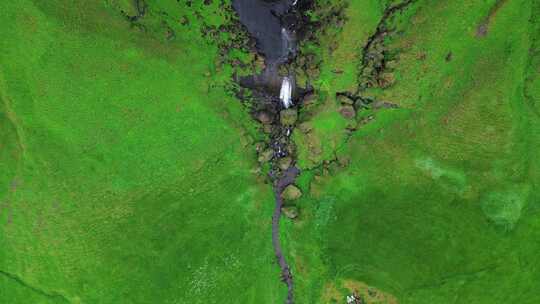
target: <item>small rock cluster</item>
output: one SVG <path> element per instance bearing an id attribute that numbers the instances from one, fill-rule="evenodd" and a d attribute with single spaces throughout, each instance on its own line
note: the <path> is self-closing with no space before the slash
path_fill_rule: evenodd
<path id="1" fill-rule="evenodd" d="M 360 91 L 373 87 L 387 88 L 393 85 L 396 80 L 393 71 L 397 65 L 397 61 L 393 58 L 393 55 L 384 43 L 385 38 L 391 33 L 389 22 L 396 14 L 406 9 L 409 5 L 413 4 L 414 0 L 404 0 L 400 2 L 388 5 L 384 12 L 375 32 L 369 39 L 363 50 L 362 70 L 360 76 L 361 82 L 359 88 Z"/>
<path id="2" fill-rule="evenodd" d="M 278 178 L 280 173 L 286 170 L 290 167 L 294 165 L 295 145 L 291 142 L 290 137 L 298 119 L 298 113 L 296 108 L 282 109 L 268 108 L 256 111 L 253 115 L 255 119 L 261 123 L 263 132 L 269 135 L 269 142 L 263 143 L 259 143 L 257 147 L 258 155 L 258 160 L 261 165 L 271 162 L 271 176 Z"/>
<path id="3" fill-rule="evenodd" d="M 283 214 L 290 219 L 294 219 L 298 217 L 299 213 L 298 207 L 293 202 L 297 200 L 302 196 L 301 190 L 296 186 L 291 184 L 285 188 L 281 194 L 281 196 L 285 201 L 286 205 L 282 209 Z"/>
<path id="4" fill-rule="evenodd" d="M 366 46 L 364 50 L 363 66 L 360 77 L 360 88 L 363 89 L 374 87 L 387 88 L 391 86 L 395 83 L 395 75 L 391 71 L 396 65 L 396 60 L 389 60 L 390 55 L 388 50 L 384 44 L 384 38 L 387 34 L 387 32 L 383 32 L 379 35 L 374 37 Z"/>
<path id="5" fill-rule="evenodd" d="M 269 142 L 260 142 L 256 144 L 256 149 L 258 153 L 258 160 L 261 166 L 265 166 L 266 164 L 270 164 L 270 177 L 275 180 L 280 178 L 284 172 L 295 165 L 295 146 L 290 139 L 293 130 L 298 122 L 298 109 L 294 108 L 282 109 L 277 110 L 274 108 L 261 109 L 253 113 L 254 118 L 259 121 L 264 132 L 269 135 Z M 287 218 L 296 219 L 299 214 L 299 208 L 293 203 L 302 196 L 301 190 L 293 184 L 290 184 L 282 191 L 281 196 L 285 202 L 282 212 Z M 300 129 L 305 128 L 304 124 L 300 124 Z"/>

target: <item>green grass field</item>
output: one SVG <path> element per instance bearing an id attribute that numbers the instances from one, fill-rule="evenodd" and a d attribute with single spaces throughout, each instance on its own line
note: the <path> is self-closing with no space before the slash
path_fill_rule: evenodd
<path id="1" fill-rule="evenodd" d="M 0 303 L 12 304 L 53 303 L 217 303 L 227 298 L 233 303 L 278 303 L 284 290 L 279 281 L 279 272 L 273 263 L 270 236 L 270 218 L 273 206 L 270 186 L 257 183 L 252 170 L 257 157 L 249 144 L 256 137 L 255 128 L 239 102 L 223 89 L 224 81 L 231 79 L 231 68 L 215 66 L 217 47 L 199 34 L 202 24 L 219 24 L 227 21 L 218 6 L 206 7 L 196 3 L 190 10 L 190 27 L 183 27 L 176 21 L 188 8 L 174 1 L 149 1 L 149 10 L 144 18 L 146 30 L 130 25 L 120 13 L 122 3 L 99 1 L 23 1 L 1 3 L 0 108 L 0 249 Z M 175 40 L 166 40 L 166 21 L 176 32 Z M 195 19 L 195 9 L 204 9 L 204 19 Z M 159 13 L 162 9 L 170 13 L 166 18 Z"/>
<path id="2" fill-rule="evenodd" d="M 253 145 L 264 137 L 230 89 L 234 72 L 244 72 L 226 62 L 249 62 L 253 56 L 237 48 L 220 59 L 219 43 L 237 37 L 224 31 L 214 38 L 201 34 L 206 28 L 229 24 L 231 15 L 216 1 L 148 0 L 145 15 L 132 23 L 125 17 L 139 14 L 134 0 L 51 1 L 19 0 L 0 3 L 0 287 L 0 304 L 188 303 L 282 303 L 286 295 L 272 251 L 270 230 L 273 201 L 271 185 L 262 182 Z M 368 304 L 535 304 L 540 302 L 540 152 L 540 4 L 534 0 L 437 1 L 417 0 L 388 21 L 391 32 L 383 42 L 394 63 L 388 68 L 396 80 L 391 86 L 359 90 L 363 48 L 389 5 L 400 1 L 358 0 L 345 1 L 317 0 L 319 11 L 310 12 L 315 19 L 343 8 L 343 24 L 332 24 L 315 34 L 318 43 L 305 42 L 300 47 L 321 63 L 317 75 L 302 75 L 314 85 L 317 102 L 301 110 L 300 119 L 311 131 L 294 130 L 293 138 L 298 148 L 297 164 L 303 171 L 297 182 L 304 194 L 298 203 L 300 218 L 282 221 L 283 247 L 294 276 L 296 304 L 345 303 L 345 296 L 357 290 Z M 351 120 L 340 116 L 338 92 L 347 92 L 394 104 L 399 108 L 363 109 Z"/>

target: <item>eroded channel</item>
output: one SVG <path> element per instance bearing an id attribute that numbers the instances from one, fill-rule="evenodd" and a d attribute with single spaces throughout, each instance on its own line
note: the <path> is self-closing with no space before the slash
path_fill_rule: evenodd
<path id="1" fill-rule="evenodd" d="M 280 220 L 284 201 L 282 194 L 286 187 L 294 183 L 300 171 L 295 165 L 295 150 L 290 138 L 294 127 L 301 98 L 308 90 L 296 86 L 294 73 L 287 70 L 287 65 L 297 56 L 297 42 L 299 32 L 306 21 L 303 13 L 310 6 L 310 1 L 294 0 L 233 0 L 233 6 L 241 22 L 256 41 L 257 52 L 265 58 L 265 67 L 260 74 L 247 76 L 238 80 L 241 86 L 251 89 L 255 98 L 256 106 L 253 112 L 254 117 L 266 126 L 269 134 L 269 145 L 265 157 L 271 163 L 270 176 L 272 181 L 275 198 L 275 207 L 272 219 L 272 242 L 276 258 L 280 268 L 282 281 L 286 284 L 288 291 L 285 303 L 294 303 L 293 278 L 290 267 L 282 251 L 280 239 Z"/>

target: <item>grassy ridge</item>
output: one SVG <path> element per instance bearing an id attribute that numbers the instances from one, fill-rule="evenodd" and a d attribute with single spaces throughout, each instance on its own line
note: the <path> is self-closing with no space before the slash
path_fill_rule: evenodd
<path id="1" fill-rule="evenodd" d="M 317 167 L 324 161 L 332 160 L 346 137 L 345 129 L 350 123 L 338 113 L 339 103 L 336 99 L 336 93 L 341 92 L 354 91 L 357 86 L 357 78 L 358 68 L 361 62 L 360 57 L 360 49 L 365 42 L 373 33 L 381 16 L 383 9 L 382 5 L 377 1 L 367 0 L 351 1 L 345 4 L 322 1 L 317 2 L 323 12 L 318 13 L 322 15 L 337 14 L 331 12 L 343 10 L 343 17 L 345 21 L 342 26 L 336 26 L 332 24 L 328 27 L 324 27 L 325 32 L 316 35 L 318 42 L 324 47 L 319 47 L 309 42 L 302 46 L 305 51 L 316 53 L 320 66 L 319 76 L 312 81 L 317 93 L 317 102 L 313 109 L 304 112 L 304 116 L 309 116 L 309 122 L 313 130 L 309 135 L 301 132 L 295 132 L 293 137 L 298 147 L 298 165 L 305 169 L 311 169 Z"/>
<path id="2" fill-rule="evenodd" d="M 539 198 L 537 194 L 540 134 L 536 111 L 538 68 L 538 22 L 533 13 L 533 1 L 509 1 L 501 5 L 491 1 L 481 3 L 470 1 L 441 2 L 417 1 L 408 11 L 392 20 L 396 32 L 384 41 L 388 48 L 399 53 L 395 85 L 385 89 L 369 89 L 364 95 L 398 104 L 401 109 L 388 109 L 370 113 L 376 116 L 374 121 L 360 128 L 337 154 L 351 156 L 350 166 L 334 172 L 330 165 L 326 178 L 315 177 L 309 188 L 310 194 L 299 204 L 304 208 L 302 217 L 289 236 L 297 272 L 306 278 L 297 280 L 304 300 L 309 303 L 339 301 L 354 288 L 364 293 L 369 287 L 380 297 L 366 295 L 370 303 L 384 297 L 387 303 L 535 303 L 540 297 L 534 282 L 540 276 L 538 257 Z M 488 20 L 487 33 L 479 34 L 479 28 Z M 317 126 L 317 115 L 309 122 Z"/>
<path id="3" fill-rule="evenodd" d="M 132 13 L 126 3 L 97 1 L 29 1 L 3 2 L 1 12 L 0 98 L 0 153 L 2 170 L 0 174 L 0 303 L 216 303 L 224 300 L 233 303 L 279 303 L 282 292 L 270 245 L 271 192 L 267 186 L 255 183 L 250 171 L 255 157 L 245 146 L 252 140 L 254 128 L 238 102 L 223 90 L 224 79 L 230 79 L 231 67 L 216 65 L 217 46 L 200 37 L 203 25 L 218 25 L 226 22 L 225 13 L 214 3 L 210 8 L 196 0 L 191 8 L 173 1 L 148 1 L 148 11 L 138 24 L 131 25 L 120 12 Z M 187 17 L 190 26 L 181 26 L 181 17 Z"/>

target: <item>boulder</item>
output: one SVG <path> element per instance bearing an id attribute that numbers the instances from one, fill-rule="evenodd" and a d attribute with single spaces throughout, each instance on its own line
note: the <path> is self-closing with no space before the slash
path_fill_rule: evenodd
<path id="1" fill-rule="evenodd" d="M 392 73 L 384 73 L 380 75 L 379 84 L 382 88 L 387 88 L 391 86 L 395 83 L 395 75 Z"/>
<path id="2" fill-rule="evenodd" d="M 280 159 L 279 159 L 277 163 L 278 167 L 282 170 L 287 170 L 290 166 L 292 163 L 292 158 L 290 157 L 284 157 Z"/>
<path id="3" fill-rule="evenodd" d="M 340 104 L 345 105 L 352 105 L 354 104 L 354 100 L 353 100 L 348 97 L 344 95 L 339 95 L 338 94 L 337 99 L 340 103 Z"/>
<path id="4" fill-rule="evenodd" d="M 268 124 L 264 124 L 266 125 L 263 125 L 263 132 L 267 134 L 271 134 L 272 132 L 272 125 Z"/>
<path id="5" fill-rule="evenodd" d="M 267 146 L 265 142 L 258 142 L 256 143 L 255 144 L 255 148 L 257 153 L 259 153 L 263 151 L 266 147 Z"/>
<path id="6" fill-rule="evenodd" d="M 302 193 L 300 189 L 294 185 L 290 185 L 286 187 L 281 194 L 281 197 L 285 200 L 290 201 L 299 199 L 302 195 Z"/>
<path id="7" fill-rule="evenodd" d="M 259 121 L 263 124 L 270 124 L 272 122 L 272 118 L 270 114 L 266 112 L 258 112 L 256 116 Z"/>
<path id="8" fill-rule="evenodd" d="M 309 78 L 311 79 L 315 79 L 319 77 L 320 75 L 320 69 L 319 71 L 318 67 L 308 67 L 307 71 L 306 71 Z"/>
<path id="9" fill-rule="evenodd" d="M 265 150 L 259 154 L 258 160 L 260 163 L 264 163 L 269 161 L 272 159 L 273 155 L 273 150 L 271 149 L 267 149 Z"/>
<path id="10" fill-rule="evenodd" d="M 310 93 L 303 97 L 303 103 L 306 107 L 307 106 L 315 104 L 318 99 L 318 97 L 317 95 L 313 93 Z"/>
<path id="11" fill-rule="evenodd" d="M 369 66 L 364 67 L 364 69 L 362 71 L 362 75 L 366 77 L 369 77 L 373 75 L 374 71 L 373 67 L 368 65 Z"/>
<path id="12" fill-rule="evenodd" d="M 296 109 L 285 109 L 280 112 L 280 121 L 282 125 L 289 126 L 293 125 L 296 123 L 298 116 Z"/>
<path id="13" fill-rule="evenodd" d="M 398 61 L 396 60 L 390 60 L 385 63 L 385 67 L 392 70 L 397 68 L 398 66 Z"/>
<path id="14" fill-rule="evenodd" d="M 289 206 L 287 207 L 283 207 L 282 210 L 283 213 L 287 218 L 294 219 L 298 217 L 298 208 L 295 206 Z"/>
<path id="15" fill-rule="evenodd" d="M 351 157 L 346 154 L 338 154 L 337 156 L 337 160 L 340 166 L 345 167 L 349 165 L 351 161 Z"/>
<path id="16" fill-rule="evenodd" d="M 355 117 L 356 113 L 353 106 L 349 105 L 344 105 L 339 108 L 339 112 L 344 118 L 348 119 L 352 119 Z"/>

